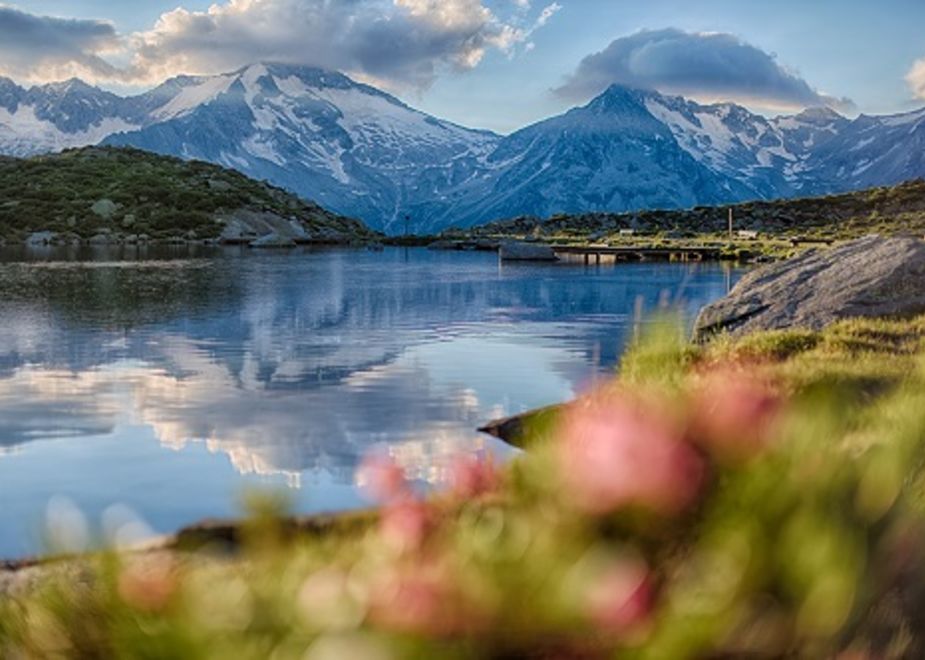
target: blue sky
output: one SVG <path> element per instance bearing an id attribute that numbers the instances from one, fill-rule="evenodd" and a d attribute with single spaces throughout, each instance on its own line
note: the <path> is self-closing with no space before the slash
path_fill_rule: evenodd
<path id="1" fill-rule="evenodd" d="M 21 26 L 14 34 L 20 39 L 4 38 L 4 13 L 0 11 L 0 73 L 22 81 L 39 82 L 73 73 L 110 88 L 136 90 L 175 73 L 209 73 L 236 68 L 243 58 L 288 60 L 339 68 L 389 89 L 416 107 L 463 124 L 505 132 L 559 112 L 593 95 L 605 81 L 627 82 L 706 100 L 734 100 L 768 113 L 796 110 L 801 106 L 828 103 L 849 114 L 899 112 L 925 105 L 925 62 L 925 17 L 923 0 L 884 0 L 878 3 L 855 0 L 780 0 L 773 2 L 733 0 L 351 0 L 218 0 L 218 13 L 206 13 L 210 3 L 197 0 L 18 0 L 4 5 L 11 20 L 34 16 L 37 28 L 26 37 Z M 159 17 L 180 5 L 185 11 L 156 27 Z M 40 23 L 46 17 L 80 19 L 72 22 Z"/>

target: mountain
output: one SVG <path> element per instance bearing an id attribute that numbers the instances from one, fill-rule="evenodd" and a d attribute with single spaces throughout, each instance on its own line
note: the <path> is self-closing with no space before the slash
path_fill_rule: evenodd
<path id="1" fill-rule="evenodd" d="M 139 128 L 143 119 L 135 110 L 131 101 L 88 85 L 76 79 L 24 89 L 8 79 L 0 77 L 0 153 L 18 157 L 58 151 L 69 148 L 96 144 L 114 133 Z"/>
<path id="2" fill-rule="evenodd" d="M 269 234 L 296 242 L 339 243 L 374 240 L 379 237 L 358 221 L 333 214 L 282 189 L 247 178 L 239 172 L 201 161 L 188 161 L 127 148 L 89 147 L 25 159 L 0 157 L 0 240 L 38 244 L 106 244 L 193 241 L 218 241 L 246 243 Z"/>
<path id="3" fill-rule="evenodd" d="M 613 86 L 588 104 L 505 136 L 461 127 L 413 109 L 391 95 L 332 71 L 290 65 L 255 64 L 229 74 L 201 77 L 179 76 L 139 96 L 122 98 L 75 80 L 25 89 L 0 78 L 0 154 L 22 156 L 95 143 L 131 146 L 167 155 L 210 161 L 277 184 L 345 215 L 360 217 L 373 227 L 396 233 L 408 226 L 419 233 L 437 231 L 450 226 L 464 227 L 512 216 L 667 208 L 827 194 L 896 183 L 925 175 L 925 110 L 898 115 L 849 119 L 829 109 L 810 109 L 792 116 L 767 118 L 730 103 L 702 105 L 680 97 Z"/>
<path id="4" fill-rule="evenodd" d="M 462 202 L 435 223 L 435 228 L 451 224 L 472 225 L 489 219 L 528 214 L 546 217 L 555 213 L 653 207 L 680 207 L 746 197 L 751 191 L 738 182 L 715 171 L 679 145 L 668 126 L 652 115 L 645 107 L 643 95 L 636 91 L 613 87 L 586 106 L 523 129 L 502 140 L 485 161 L 487 177 L 463 185 Z"/>
<path id="5" fill-rule="evenodd" d="M 485 170 L 481 163 L 496 146 L 500 138 L 492 133 L 466 129 L 414 110 L 392 96 L 339 74 L 315 69 L 272 64 L 251 66 L 226 76 L 174 79 L 139 100 L 148 110 L 147 126 L 108 138 L 107 144 L 128 145 L 160 153 L 206 160 L 241 170 L 251 176 L 272 181 L 335 210 L 346 210 L 380 228 L 400 228 L 407 214 L 416 219 L 428 217 L 444 207 L 452 190 Z"/>
<path id="6" fill-rule="evenodd" d="M 843 192 L 875 186 L 894 184 L 904 180 L 925 177 L 925 108 L 917 111 L 898 115 L 875 117 L 863 115 L 843 126 L 818 148 L 812 150 L 806 159 L 806 172 L 809 176 L 808 189 L 813 192 Z"/>

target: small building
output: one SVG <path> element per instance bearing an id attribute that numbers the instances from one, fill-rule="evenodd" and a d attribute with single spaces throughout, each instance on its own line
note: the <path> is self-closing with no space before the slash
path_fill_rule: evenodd
<path id="1" fill-rule="evenodd" d="M 620 228 L 619 233 L 620 236 L 631 237 L 635 235 L 636 231 L 635 229 L 621 229 Z"/>
<path id="2" fill-rule="evenodd" d="M 737 234 L 738 238 L 749 240 L 755 240 L 759 238 L 759 232 L 754 230 L 738 230 Z"/>

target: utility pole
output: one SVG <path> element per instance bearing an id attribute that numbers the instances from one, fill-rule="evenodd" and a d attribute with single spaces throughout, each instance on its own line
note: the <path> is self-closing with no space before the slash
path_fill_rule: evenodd
<path id="1" fill-rule="evenodd" d="M 731 240 L 733 236 L 733 230 L 734 216 L 733 209 L 731 206 L 728 211 L 728 235 Z"/>

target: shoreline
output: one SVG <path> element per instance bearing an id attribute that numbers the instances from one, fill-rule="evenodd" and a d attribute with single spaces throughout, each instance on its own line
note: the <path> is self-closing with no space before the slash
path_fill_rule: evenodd
<path id="1" fill-rule="evenodd" d="M 224 240 L 168 238 L 140 241 L 82 242 L 14 243 L 0 241 L 0 254 L 21 254 L 25 256 L 41 256 L 52 254 L 65 256 L 92 255 L 119 252 L 132 256 L 149 251 L 237 250 L 242 254 L 261 254 L 297 255 L 318 249 L 339 249 L 380 252 L 387 248 L 421 249 L 436 252 L 476 252 L 500 254 L 501 242 L 512 240 L 533 247 L 552 250 L 561 256 L 557 262 L 568 264 L 580 263 L 584 259 L 586 265 L 594 265 L 645 262 L 736 263 L 765 263 L 783 258 L 782 247 L 768 248 L 743 242 L 725 245 L 698 240 L 665 242 L 659 241 L 641 241 L 634 243 L 597 244 L 585 242 L 551 243 L 514 239 L 498 239 L 471 241 L 412 236 L 387 238 L 380 240 L 352 240 L 342 241 L 314 239 L 298 239 L 283 245 L 255 245 L 249 240 Z M 554 262 L 547 259 L 522 259 L 523 262 Z M 796 248 L 800 250 L 812 247 L 812 242 Z"/>

